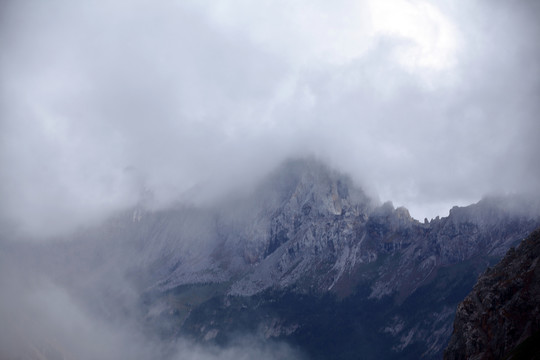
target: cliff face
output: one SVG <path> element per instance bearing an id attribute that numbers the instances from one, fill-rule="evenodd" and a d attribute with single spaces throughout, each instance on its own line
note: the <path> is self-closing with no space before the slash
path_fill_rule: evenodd
<path id="1" fill-rule="evenodd" d="M 473 290 L 458 307 L 454 324 L 453 334 L 444 355 L 444 360 L 479 359 L 494 359 L 513 358 L 512 351 L 521 343 L 540 331 L 540 229 L 537 229 L 515 249 L 511 248 L 501 262 L 493 268 L 487 270 L 479 279 Z M 536 353 L 537 359 L 540 354 Z"/>

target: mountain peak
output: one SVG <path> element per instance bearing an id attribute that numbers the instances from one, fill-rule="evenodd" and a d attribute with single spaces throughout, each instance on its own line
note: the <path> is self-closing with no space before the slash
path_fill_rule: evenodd
<path id="1" fill-rule="evenodd" d="M 301 159 L 290 159 L 277 168 L 262 185 L 259 189 L 263 194 L 269 192 L 281 201 L 281 205 L 287 204 L 304 212 L 314 210 L 322 214 L 329 214 L 338 215 L 345 214 L 353 205 L 370 206 L 371 201 L 362 190 L 354 184 L 351 178 L 330 168 L 322 162 L 313 158 L 305 158 Z"/>

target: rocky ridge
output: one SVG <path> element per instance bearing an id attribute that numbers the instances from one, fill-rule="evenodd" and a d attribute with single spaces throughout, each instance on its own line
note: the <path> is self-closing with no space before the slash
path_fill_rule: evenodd
<path id="1" fill-rule="evenodd" d="M 478 281 L 473 290 L 458 306 L 454 324 L 454 329 L 452 337 L 444 355 L 444 360 L 472 359 L 470 360 L 514 359 L 511 352 L 520 344 L 540 331 L 540 229 L 537 229 L 516 248 L 511 248 L 500 262 L 494 268 L 488 268 Z M 540 358 L 540 348 L 536 347 L 536 358 Z"/>

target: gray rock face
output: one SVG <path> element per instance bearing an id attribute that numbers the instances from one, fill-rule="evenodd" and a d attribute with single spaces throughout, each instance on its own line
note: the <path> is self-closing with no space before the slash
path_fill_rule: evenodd
<path id="1" fill-rule="evenodd" d="M 540 330 L 540 228 L 534 232 L 515 249 L 511 248 L 501 262 L 493 268 L 486 271 L 479 279 L 473 290 L 458 307 L 454 324 L 454 332 L 443 358 L 447 360 L 472 359 L 505 359 L 511 351 L 528 338 Z"/>
<path id="2" fill-rule="evenodd" d="M 351 267 L 364 256 L 357 241 L 361 235 L 357 231 L 367 220 L 368 215 L 373 207 L 371 200 L 360 190 L 353 187 L 350 179 L 330 171 L 319 163 L 292 162 L 275 174 L 258 192 L 264 194 L 278 192 L 271 197 L 280 200 L 276 207 L 264 206 L 252 223 L 257 224 L 264 224 L 262 243 L 263 247 L 252 252 L 252 256 L 255 260 L 244 277 L 232 286 L 230 293 L 236 295 L 252 295 L 270 287 L 286 287 L 301 282 L 325 290 L 333 284 L 332 273 L 342 271 L 343 267 Z M 320 270 L 316 277 L 312 272 L 316 267 Z M 337 264 L 339 255 L 343 263 L 340 268 Z M 252 228 L 248 227 L 250 233 L 254 232 Z"/>

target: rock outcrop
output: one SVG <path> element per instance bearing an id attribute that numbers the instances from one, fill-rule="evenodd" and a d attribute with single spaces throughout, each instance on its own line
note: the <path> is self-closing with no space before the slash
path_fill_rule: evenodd
<path id="1" fill-rule="evenodd" d="M 486 271 L 479 279 L 473 290 L 458 307 L 455 319 L 453 334 L 444 356 L 444 360 L 466 360 L 517 359 L 522 357 L 513 356 L 512 351 L 523 342 L 540 331 L 540 229 L 537 229 L 516 248 L 511 248 L 500 263 Z M 536 358 L 540 358 L 540 353 L 536 352 Z M 537 344 L 536 351 L 540 350 Z"/>

